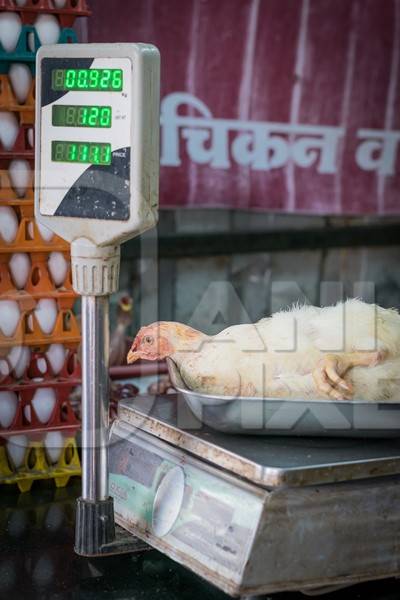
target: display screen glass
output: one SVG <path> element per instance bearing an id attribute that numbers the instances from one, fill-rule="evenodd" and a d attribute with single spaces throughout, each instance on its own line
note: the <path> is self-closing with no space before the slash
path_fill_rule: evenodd
<path id="1" fill-rule="evenodd" d="M 52 91 L 121 91 L 123 88 L 123 73 L 122 69 L 52 69 Z"/>
<path id="2" fill-rule="evenodd" d="M 89 163 L 97 165 L 107 165 L 111 164 L 112 155 L 110 143 L 85 142 L 77 141 L 52 141 L 52 161 L 57 162 L 84 163 Z"/>
<path id="3" fill-rule="evenodd" d="M 77 105 L 52 105 L 52 126 L 75 127 L 111 128 L 112 110 L 111 106 Z"/>

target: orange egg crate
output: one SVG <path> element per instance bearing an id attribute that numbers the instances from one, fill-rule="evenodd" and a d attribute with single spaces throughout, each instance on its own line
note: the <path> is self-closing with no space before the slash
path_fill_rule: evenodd
<path id="1" fill-rule="evenodd" d="M 48 241 L 44 240 L 40 233 L 39 229 L 33 217 L 28 217 L 24 216 L 20 204 L 17 208 L 20 218 L 17 234 L 14 240 L 8 243 L 0 238 L 0 253 L 31 252 L 36 252 L 69 251 L 69 244 L 55 235 Z"/>
<path id="2" fill-rule="evenodd" d="M 19 199 L 4 200 L 0 199 L 0 206 L 6 206 L 15 207 L 17 212 L 23 217 L 30 218 L 34 218 L 34 204 L 33 200 L 26 200 L 23 198 Z M 1 195 L 1 189 L 0 192 Z M 1 241 L 1 235 L 0 238 Z"/>
<path id="3" fill-rule="evenodd" d="M 42 298 L 51 298 L 56 300 L 60 310 L 67 309 L 72 309 L 77 296 L 72 287 L 71 274 L 71 266 L 69 260 L 69 253 L 65 252 L 63 254 L 67 264 L 67 273 L 63 282 L 59 285 L 55 285 L 50 274 L 48 266 L 48 253 L 39 253 L 30 255 L 32 262 L 26 284 L 23 289 L 17 289 L 12 274 L 9 261 L 8 259 L 10 255 L 0 254 L 0 300 L 13 300 L 18 301 L 24 310 L 28 310 L 36 305 L 36 301 Z M 33 304 L 29 300 L 33 300 Z"/>
<path id="4" fill-rule="evenodd" d="M 86 0 L 66 0 L 64 8 L 56 8 L 51 0 L 27 0 L 25 6 L 21 7 L 17 6 L 14 0 L 0 0 L 0 11 L 3 10 L 18 12 L 21 18 L 23 24 L 33 24 L 36 18 L 39 13 L 52 14 L 57 16 L 62 28 L 67 27 L 72 27 L 77 17 L 90 16 L 91 12 L 88 7 Z"/>
<path id="5" fill-rule="evenodd" d="M 14 93 L 13 88 L 8 75 L 2 74 L 0 77 L 0 110 L 12 112 L 17 112 L 19 116 L 19 120 L 20 124 L 25 125 L 25 124 L 32 125 L 34 124 L 35 116 L 35 102 L 34 91 L 35 83 L 33 79 L 24 105 L 19 103 Z"/>
<path id="6" fill-rule="evenodd" d="M 42 348 L 54 343 L 66 344 L 76 343 L 80 343 L 80 331 L 76 317 L 71 310 L 60 310 L 57 315 L 55 326 L 50 334 L 44 333 L 40 327 L 39 323 L 33 310 L 27 310 L 21 313 L 15 332 L 12 336 L 6 336 L 0 330 L 0 349 L 5 349 L 23 345 L 33 347 L 31 346 Z"/>
<path id="7" fill-rule="evenodd" d="M 8 149 L 4 148 L 0 141 L 0 168 L 2 169 L 7 168 L 10 161 L 16 158 L 24 158 L 31 161 L 34 161 L 34 128 L 32 125 L 24 124 L 20 124 L 19 130 L 12 148 Z"/>

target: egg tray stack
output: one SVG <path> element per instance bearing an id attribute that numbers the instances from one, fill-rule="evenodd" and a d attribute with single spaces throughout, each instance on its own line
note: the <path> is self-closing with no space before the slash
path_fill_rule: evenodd
<path id="1" fill-rule="evenodd" d="M 72 289 L 69 248 L 66 243 L 38 225 L 33 218 L 33 188 L 29 185 L 22 198 L 13 187 L 9 171 L 2 169 L 0 173 L 0 219 L 15 214 L 9 225 L 0 242 L 0 368 L 0 413 L 3 417 L 0 427 L 0 483 L 16 483 L 21 491 L 27 491 L 35 480 L 53 478 L 57 486 L 65 485 L 71 476 L 80 474 L 80 465 L 75 440 L 79 422 L 71 408 L 69 397 L 72 391 L 81 382 L 76 353 L 80 340 L 79 326 L 72 310 L 76 297 Z M 67 352 L 63 365 L 54 369 L 49 361 L 49 349 L 61 345 Z M 26 274 L 16 261 L 16 257 L 25 259 Z M 47 398 L 42 394 L 34 401 L 38 390 L 46 390 Z M 61 446 L 62 450 L 57 453 L 49 444 Z M 59 436 L 47 437 L 50 432 L 57 432 Z M 9 408 L 17 399 L 17 407 Z M 51 270 L 52 258 L 57 259 Z M 13 414 L 11 422 L 7 411 Z"/>
<path id="2" fill-rule="evenodd" d="M 70 403 L 71 392 L 80 382 L 80 373 L 77 361 L 77 351 L 80 341 L 79 326 L 72 310 L 76 296 L 72 290 L 69 245 L 35 222 L 33 202 L 34 138 L 34 86 L 35 54 L 41 43 L 64 43 L 76 41 L 76 33 L 71 29 L 76 17 L 90 15 L 85 0 L 25 0 L 20 7 L 15 0 L 0 0 L 0 29 L 2 15 L 8 14 L 16 31 L 14 43 L 8 40 L 6 49 L 0 40 L 0 112 L 4 121 L 0 127 L 0 411 L 0 422 L 0 484 L 17 484 L 21 491 L 29 490 L 34 480 L 53 479 L 57 487 L 66 485 L 71 476 L 80 474 L 80 465 L 75 438 L 80 425 Z M 54 30 L 45 32 L 40 19 L 51 15 Z M 51 353 L 58 353 L 56 369 Z M 65 354 L 61 356 L 64 362 L 60 365 L 60 347 Z M 25 91 L 20 90 L 25 80 Z"/>
<path id="3" fill-rule="evenodd" d="M 16 40 L 10 42 L 10 46 L 4 47 L 0 40 L 0 73 L 7 73 L 11 63 L 28 63 L 34 73 L 35 55 L 41 44 L 40 28 L 43 24 L 43 17 L 56 17 L 58 24 L 58 30 L 49 32 L 49 38 L 42 43 L 73 43 L 77 41 L 76 33 L 72 28 L 77 17 L 87 16 L 91 14 L 85 0 L 26 0 L 18 4 L 16 0 L 0 0 L 0 14 L 5 12 L 15 15 L 10 20 L 10 25 L 16 30 Z"/>
<path id="4" fill-rule="evenodd" d="M 0 385 L 0 393 L 3 392 L 3 427 L 0 431 L 0 484 L 17 484 L 20 491 L 28 491 L 36 480 L 53 479 L 57 487 L 64 487 L 72 476 L 80 475 L 81 469 L 75 437 L 80 425 L 71 405 L 70 398 L 71 392 L 80 382 L 80 370 L 75 351 L 69 350 L 61 370 L 56 377 L 46 354 L 34 351 L 28 366 L 19 380 L 15 381 L 11 374 L 4 377 Z M 6 413 L 8 407 L 10 412 Z"/>

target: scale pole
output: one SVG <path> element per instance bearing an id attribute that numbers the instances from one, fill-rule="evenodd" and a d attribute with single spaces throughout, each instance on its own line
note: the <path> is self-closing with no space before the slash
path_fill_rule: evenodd
<path id="1" fill-rule="evenodd" d="M 73 288 L 82 298 L 82 495 L 77 501 L 75 535 L 75 550 L 79 555 L 92 556 L 104 554 L 106 548 L 115 542 L 114 506 L 113 501 L 108 492 L 108 467 L 107 448 L 109 417 L 109 381 L 108 368 L 109 346 L 109 295 L 118 289 L 120 254 L 120 245 L 99 247 L 86 238 L 78 238 L 71 243 L 72 272 Z"/>
<path id="2" fill-rule="evenodd" d="M 108 497 L 108 472 L 107 443 L 109 420 L 109 379 L 108 375 L 109 357 L 109 296 L 82 296 L 82 499 L 90 502 L 105 501 Z"/>

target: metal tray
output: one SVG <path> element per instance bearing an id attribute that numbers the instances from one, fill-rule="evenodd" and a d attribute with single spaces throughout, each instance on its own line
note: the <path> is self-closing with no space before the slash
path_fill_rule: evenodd
<path id="1" fill-rule="evenodd" d="M 181 393 L 189 407 L 199 421 L 216 430 L 227 433 L 253 435 L 304 436 L 348 437 L 369 437 L 373 438 L 390 437 L 400 437 L 400 403 L 374 403 L 357 400 L 347 401 L 314 400 L 271 398 L 214 396 L 195 392 L 187 388 L 176 365 L 171 359 L 167 359 L 169 374 L 174 387 Z"/>

